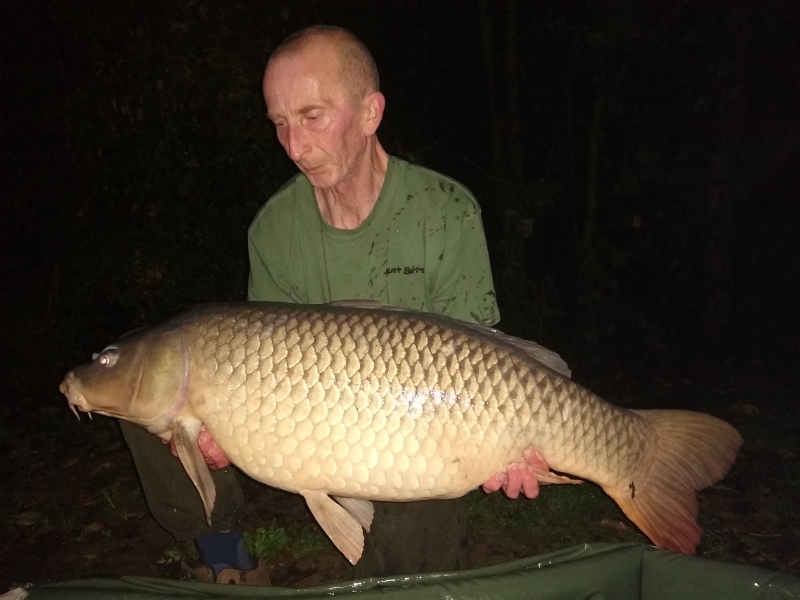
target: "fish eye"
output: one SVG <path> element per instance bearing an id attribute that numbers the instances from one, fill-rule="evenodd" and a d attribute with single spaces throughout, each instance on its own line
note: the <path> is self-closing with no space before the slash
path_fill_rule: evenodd
<path id="1" fill-rule="evenodd" d="M 118 352 L 117 348 L 113 347 L 108 347 L 100 353 L 93 353 L 93 360 L 97 360 L 100 365 L 107 367 L 112 367 L 116 362 L 118 358 Z"/>

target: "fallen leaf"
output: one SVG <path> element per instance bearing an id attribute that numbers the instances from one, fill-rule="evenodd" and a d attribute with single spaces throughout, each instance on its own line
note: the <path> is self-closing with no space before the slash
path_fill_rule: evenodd
<path id="1" fill-rule="evenodd" d="M 622 533 L 630 531 L 630 527 L 622 521 L 607 518 L 601 520 L 598 524 L 616 531 Z"/>
<path id="2" fill-rule="evenodd" d="M 767 522 L 776 522 L 781 520 L 781 518 L 776 512 L 768 510 L 761 510 L 752 515 L 752 517 L 760 521 Z"/>
<path id="3" fill-rule="evenodd" d="M 77 502 L 82 506 L 88 506 L 96 504 L 100 500 L 87 492 L 82 492 L 78 497 Z"/>
<path id="4" fill-rule="evenodd" d="M 104 529 L 104 525 L 98 522 L 94 522 L 84 527 L 84 533 L 94 533 L 100 531 Z"/>
<path id="5" fill-rule="evenodd" d="M 112 468 L 116 465 L 114 463 L 110 461 L 106 461 L 98 466 L 92 473 L 89 477 L 93 477 L 103 470 L 108 468 Z"/>
<path id="6" fill-rule="evenodd" d="M 33 511 L 27 511 L 17 515 L 16 520 L 17 524 L 24 526 L 29 526 L 33 525 L 37 523 L 41 520 L 41 514 L 37 512 Z"/>

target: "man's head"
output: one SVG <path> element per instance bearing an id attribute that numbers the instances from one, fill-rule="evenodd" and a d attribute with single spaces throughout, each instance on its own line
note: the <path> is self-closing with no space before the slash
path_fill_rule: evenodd
<path id="1" fill-rule="evenodd" d="M 347 30 L 337 27 L 322 25 L 316 25 L 291 34 L 273 51 L 268 61 L 267 67 L 278 58 L 298 53 L 316 44 L 322 44 L 333 52 L 338 62 L 338 76 L 352 95 L 352 102 L 357 103 L 368 93 L 379 91 L 379 75 L 377 67 L 369 50 L 356 36 Z"/>
<path id="2" fill-rule="evenodd" d="M 317 188 L 330 188 L 352 177 L 367 157 L 367 151 L 377 143 L 376 131 L 383 115 L 384 99 L 378 89 L 379 81 L 377 69 L 369 51 L 353 34 L 340 28 L 317 26 L 294 33 L 275 50 L 268 61 L 264 76 L 263 89 L 270 119 L 274 122 L 279 140 L 291 158 Z"/>

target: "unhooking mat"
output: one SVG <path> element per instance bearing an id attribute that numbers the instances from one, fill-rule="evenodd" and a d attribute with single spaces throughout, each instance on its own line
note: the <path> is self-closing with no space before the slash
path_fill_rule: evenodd
<path id="1" fill-rule="evenodd" d="M 586 544 L 547 554 L 479 569 L 450 573 L 374 578 L 303 589 L 205 584 L 144 577 L 123 577 L 116 579 L 89 579 L 39 585 L 11 591 L 28 600 L 125 600 L 266 598 L 325 599 L 334 596 L 346 596 L 355 600 L 415 600 L 430 599 L 453 600 L 498 600 L 515 599 L 538 600 L 695 600 L 800 599 L 800 578 L 760 568 L 701 559 L 637 544 Z"/>

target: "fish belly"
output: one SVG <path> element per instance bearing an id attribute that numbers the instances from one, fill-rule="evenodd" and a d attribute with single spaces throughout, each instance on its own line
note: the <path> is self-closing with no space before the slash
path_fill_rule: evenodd
<path id="1" fill-rule="evenodd" d="M 437 319 L 396 311 L 337 310 L 328 307 L 311 310 L 307 308 L 269 311 L 239 309 L 203 325 L 191 340 L 191 399 L 215 440 L 234 463 L 258 481 L 292 491 L 321 489 L 331 494 L 381 500 L 406 500 L 463 495 L 522 457 L 525 447 L 532 445 L 540 449 L 553 466 L 585 477 L 586 457 L 575 456 L 574 430 L 589 431 L 579 420 L 594 417 L 598 410 L 616 410 L 574 384 L 499 342 Z M 584 436 L 582 452 L 594 452 Z M 595 411 L 580 408 L 583 403 L 595 404 Z"/>

